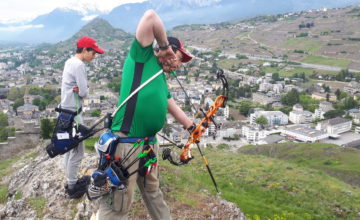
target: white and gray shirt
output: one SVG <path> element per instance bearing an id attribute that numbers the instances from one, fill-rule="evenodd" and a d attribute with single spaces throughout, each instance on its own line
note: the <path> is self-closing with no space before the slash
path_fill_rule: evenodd
<path id="1" fill-rule="evenodd" d="M 76 111 L 76 107 L 80 108 L 83 103 L 83 99 L 87 96 L 89 91 L 88 86 L 87 79 L 87 75 L 85 63 L 75 56 L 66 61 L 65 64 L 62 77 L 61 96 L 61 108 L 67 109 L 69 110 Z M 79 87 L 78 100 L 78 106 L 76 106 L 75 96 L 73 90 L 74 85 Z"/>

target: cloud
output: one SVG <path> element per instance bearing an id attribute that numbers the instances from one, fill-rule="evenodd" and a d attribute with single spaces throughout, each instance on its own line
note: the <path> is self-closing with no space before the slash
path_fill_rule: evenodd
<path id="1" fill-rule="evenodd" d="M 99 15 L 87 15 L 89 16 L 84 16 L 81 20 L 85 21 L 89 21 L 97 17 Z"/>
<path id="2" fill-rule="evenodd" d="M 14 26 L 10 26 L 0 27 L 0 31 L 8 31 L 12 32 L 23 31 L 28 29 L 37 28 L 42 28 L 45 26 L 42 24 L 38 24 L 40 25 L 24 25 Z"/>
<path id="3" fill-rule="evenodd" d="M 82 12 L 86 15 L 88 11 L 98 11 L 106 13 L 112 10 L 113 8 L 123 4 L 134 2 L 142 2 L 146 0 L 76 0 L 78 1 L 70 0 L 46 0 L 48 1 L 40 0 L 0 0 L 0 23 L 5 24 L 13 24 L 16 22 L 25 22 L 33 19 L 40 15 L 49 13 L 53 10 L 57 8 L 68 8 Z"/>

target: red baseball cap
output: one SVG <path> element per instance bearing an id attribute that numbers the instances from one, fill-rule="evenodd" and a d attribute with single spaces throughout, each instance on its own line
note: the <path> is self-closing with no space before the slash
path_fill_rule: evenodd
<path id="1" fill-rule="evenodd" d="M 99 45 L 97 45 L 95 40 L 92 38 L 85 36 L 81 38 L 80 38 L 77 43 L 77 48 L 90 48 L 94 50 L 98 53 L 101 54 L 105 53 L 106 52 L 97 46 Z"/>
<path id="2" fill-rule="evenodd" d="M 185 50 L 185 49 L 182 42 L 178 39 L 174 37 L 168 37 L 168 41 L 170 45 L 173 49 L 178 50 L 183 54 L 182 62 L 184 63 L 188 62 L 193 58 L 191 54 Z"/>

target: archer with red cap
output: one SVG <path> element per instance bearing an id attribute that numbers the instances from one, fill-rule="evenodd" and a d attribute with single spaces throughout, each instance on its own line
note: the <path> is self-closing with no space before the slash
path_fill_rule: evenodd
<path id="1" fill-rule="evenodd" d="M 95 39 L 85 36 L 78 40 L 77 45 L 76 54 L 65 62 L 62 78 L 61 95 L 61 108 L 77 112 L 79 112 L 75 119 L 76 123 L 81 124 L 83 121 L 81 111 L 81 107 L 83 103 L 83 99 L 88 95 L 88 89 L 87 76 L 85 62 L 90 63 L 95 57 L 97 53 L 101 54 L 105 52 L 96 43 Z M 64 165 L 66 180 L 65 190 L 71 199 L 76 198 L 80 198 L 86 191 L 86 187 L 89 181 L 89 177 L 78 179 L 77 175 L 79 170 L 81 161 L 84 155 L 84 145 L 82 141 L 77 147 L 67 152 L 64 158 Z"/>

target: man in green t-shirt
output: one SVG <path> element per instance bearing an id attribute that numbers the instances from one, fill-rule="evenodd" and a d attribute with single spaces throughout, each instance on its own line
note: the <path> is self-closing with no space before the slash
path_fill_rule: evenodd
<path id="1" fill-rule="evenodd" d="M 190 61 L 192 57 L 184 48 L 182 42 L 173 37 L 167 37 L 162 21 L 156 13 L 152 10 L 148 10 L 143 16 L 138 25 L 136 33 L 136 38 L 132 44 L 128 55 L 124 63 L 120 95 L 118 104 L 122 103 L 131 93 L 143 83 L 162 69 L 165 72 L 170 72 L 181 67 L 181 63 Z M 138 137 L 136 138 L 154 137 L 158 131 L 160 131 L 165 123 L 167 110 L 185 128 L 189 130 L 194 128 L 193 123 L 177 105 L 169 93 L 164 73 L 154 79 L 126 102 L 115 115 L 112 125 L 111 130 L 121 137 Z M 108 220 L 117 219 L 127 219 L 127 214 L 131 205 L 136 184 L 136 182 L 152 219 L 171 219 L 170 211 L 163 198 L 163 194 L 159 188 L 158 166 L 155 166 L 145 177 L 137 173 L 129 178 L 125 183 L 127 190 L 116 190 L 109 195 L 101 197 L 100 206 L 97 215 L 97 219 L 104 219 Z M 116 150 L 115 156 L 122 158 L 132 149 L 134 143 L 119 143 Z M 127 170 L 131 173 L 139 168 L 139 163 L 136 163 Z M 152 144 L 152 150 L 157 154 L 159 147 L 157 144 Z M 136 157 L 136 153 L 128 161 L 133 161 Z M 156 41 L 157 47 L 153 48 L 154 41 Z"/>

